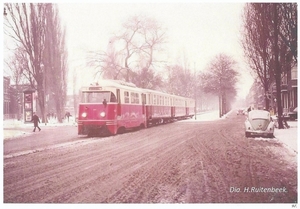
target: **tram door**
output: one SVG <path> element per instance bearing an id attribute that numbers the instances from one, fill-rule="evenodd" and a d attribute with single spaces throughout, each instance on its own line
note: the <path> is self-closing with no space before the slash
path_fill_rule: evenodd
<path id="1" fill-rule="evenodd" d="M 117 116 L 121 116 L 121 100 L 120 93 L 120 89 L 116 89 L 117 97 Z"/>
<path id="2" fill-rule="evenodd" d="M 185 101 L 186 115 L 187 117 L 189 114 L 189 110 L 188 106 L 187 101 Z"/>
<path id="3" fill-rule="evenodd" d="M 175 117 L 175 113 L 174 100 L 172 97 L 170 102 L 171 106 L 171 117 Z"/>
<path id="4" fill-rule="evenodd" d="M 146 98 L 146 94 L 142 93 L 142 114 L 145 115 L 145 110 Z"/>

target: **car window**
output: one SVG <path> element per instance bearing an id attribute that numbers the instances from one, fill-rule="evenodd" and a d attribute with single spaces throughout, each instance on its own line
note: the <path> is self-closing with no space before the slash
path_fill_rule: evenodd
<path id="1" fill-rule="evenodd" d="M 249 118 L 252 119 L 258 118 L 265 119 L 269 119 L 270 117 L 270 113 L 266 111 L 257 110 L 253 110 L 249 112 Z"/>

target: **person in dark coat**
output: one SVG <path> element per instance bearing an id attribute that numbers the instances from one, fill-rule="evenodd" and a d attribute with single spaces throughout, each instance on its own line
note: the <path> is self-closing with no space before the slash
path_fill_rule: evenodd
<path id="1" fill-rule="evenodd" d="M 65 117 L 66 118 L 68 119 L 68 123 L 69 121 L 69 117 L 71 116 L 70 112 L 66 112 Z"/>
<path id="2" fill-rule="evenodd" d="M 40 123 L 39 117 L 37 116 L 35 112 L 32 114 L 34 114 L 32 118 L 33 124 L 34 122 L 34 127 L 33 132 L 35 132 L 36 128 L 38 128 L 40 132 L 41 130 L 41 129 L 38 125 L 38 123 Z"/>
<path id="3" fill-rule="evenodd" d="M 252 109 L 251 105 L 247 110 L 248 114 Z"/>

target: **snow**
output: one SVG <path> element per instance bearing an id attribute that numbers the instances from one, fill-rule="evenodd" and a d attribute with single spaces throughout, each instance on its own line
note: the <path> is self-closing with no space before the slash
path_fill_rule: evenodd
<path id="1" fill-rule="evenodd" d="M 275 138 L 271 139 L 267 138 L 263 138 L 259 137 L 255 138 L 255 140 L 276 141 L 283 144 L 284 145 L 289 149 L 292 151 L 297 153 L 298 148 L 297 150 L 298 143 L 297 145 L 298 131 L 298 122 L 296 121 L 288 121 L 288 125 L 291 127 L 287 129 L 275 129 L 274 134 Z M 213 111 L 209 112 L 203 113 L 198 113 L 195 120 L 195 117 L 191 118 L 193 119 L 185 120 L 186 121 L 204 121 L 221 120 L 227 117 L 227 115 L 222 116 L 224 117 L 219 118 L 219 112 L 217 111 Z M 227 113 L 230 114 L 230 113 L 231 112 Z M 185 121 L 180 121 L 183 122 Z"/>
<path id="2" fill-rule="evenodd" d="M 297 149 L 298 123 L 297 121 L 287 121 L 291 128 L 287 129 L 275 129 L 274 134 L 275 138 L 271 139 L 261 138 L 255 138 L 255 140 L 275 140 L 283 144 L 291 150 L 297 153 Z M 3 120 L 3 126 L 6 130 L 4 132 L 4 140 L 9 138 L 16 137 L 28 136 L 28 135 L 32 134 L 33 124 L 31 123 L 26 124 L 22 121 L 14 120 Z M 197 114 L 196 119 L 194 117 L 190 119 L 186 120 L 178 121 L 180 122 L 203 121 L 207 121 L 220 120 L 224 119 L 228 116 L 226 115 L 219 119 L 219 111 L 211 111 L 209 112 L 201 113 Z M 53 118 L 49 120 L 46 126 L 63 126 L 76 125 L 74 117 L 70 117 L 69 122 L 65 119 L 62 123 L 58 123 L 56 119 Z M 40 123 L 40 128 L 41 126 L 42 130 L 45 125 L 44 123 Z"/>
<path id="3" fill-rule="evenodd" d="M 9 120 L 4 120 L 3 123 L 3 128 L 7 130 L 4 130 L 3 133 L 3 138 L 4 140 L 13 138 L 18 137 L 22 137 L 30 135 L 33 133 L 32 131 L 34 127 L 33 124 L 34 123 L 24 123 L 24 121 L 22 120 L 11 119 Z M 68 123 L 67 119 L 64 119 L 62 123 L 58 123 L 57 119 L 53 118 L 50 118 L 47 124 L 43 123 L 39 123 L 39 127 L 42 129 L 46 126 L 54 126 L 52 127 L 59 126 L 63 126 L 76 125 L 75 120 L 75 118 L 71 117 L 70 117 Z"/>
<path id="4" fill-rule="evenodd" d="M 211 111 L 209 112 L 197 114 L 196 119 L 198 121 L 210 121 L 223 119 L 227 116 L 225 115 L 221 118 L 219 118 L 219 112 L 217 111 Z M 193 117 L 192 120 L 195 120 L 195 117 Z"/>
<path id="5" fill-rule="evenodd" d="M 284 144 L 289 148 L 297 152 L 298 148 L 297 150 L 298 142 L 297 144 L 298 132 L 298 128 L 297 121 L 288 121 L 288 125 L 291 127 L 287 129 L 275 129 L 274 134 L 276 139 L 277 139 Z"/>

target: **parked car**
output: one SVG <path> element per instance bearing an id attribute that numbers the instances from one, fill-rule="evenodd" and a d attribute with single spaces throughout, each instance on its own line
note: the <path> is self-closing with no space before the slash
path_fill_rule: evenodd
<path id="1" fill-rule="evenodd" d="M 245 114 L 244 109 L 238 109 L 237 111 L 237 115 L 244 115 Z"/>
<path id="2" fill-rule="evenodd" d="M 245 136 L 248 137 L 268 137 L 273 138 L 274 136 L 274 122 L 271 117 L 269 112 L 264 110 L 253 110 L 248 113 L 248 116 L 245 122 Z"/>
<path id="3" fill-rule="evenodd" d="M 297 118 L 297 107 L 292 111 L 287 113 L 290 120 L 296 120 Z"/>

